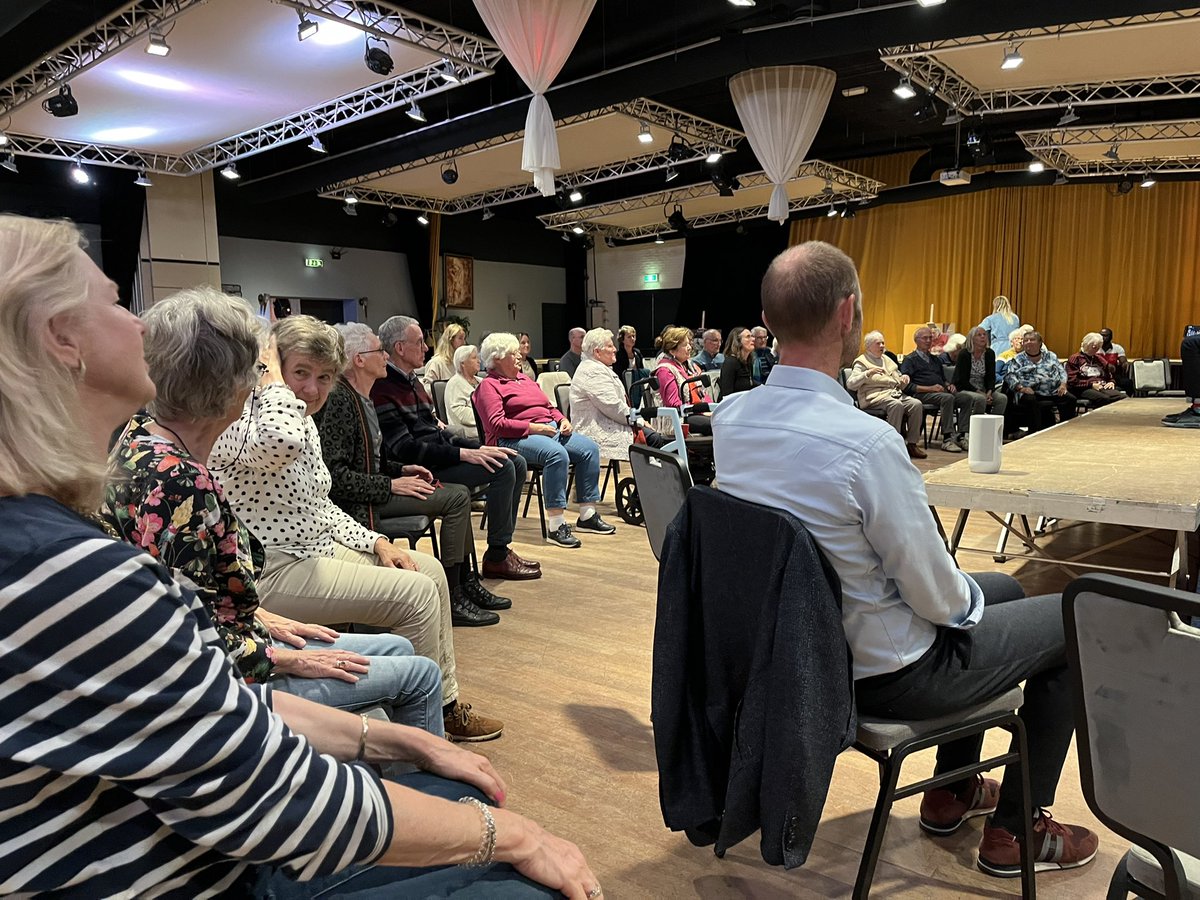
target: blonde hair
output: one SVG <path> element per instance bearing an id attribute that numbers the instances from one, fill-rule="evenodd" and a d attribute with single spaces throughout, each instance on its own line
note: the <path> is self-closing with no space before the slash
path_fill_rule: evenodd
<path id="1" fill-rule="evenodd" d="M 686 343 L 690 346 L 692 338 L 692 334 L 689 328 L 679 326 L 675 326 L 666 328 L 660 337 L 662 352 L 670 354 L 682 344 Z"/>
<path id="2" fill-rule="evenodd" d="M 288 357 L 294 354 L 306 356 L 340 374 L 345 368 L 347 358 L 342 337 L 333 326 L 308 315 L 296 315 L 279 320 L 273 329 L 281 364 L 285 364 Z"/>
<path id="3" fill-rule="evenodd" d="M 47 351 L 49 322 L 56 316 L 86 315 L 88 287 L 81 249 L 85 244 L 79 229 L 67 221 L 44 221 L 13 215 L 0 215 L 0 495 L 11 496 L 42 493 L 81 512 L 92 512 L 99 506 L 105 475 L 104 462 L 88 460 L 79 450 L 82 410 L 74 373 Z"/>
<path id="4" fill-rule="evenodd" d="M 1010 299 L 1003 295 L 999 295 L 993 299 L 993 313 L 999 313 L 1010 323 L 1016 321 L 1017 317 L 1012 309 Z"/>
<path id="5" fill-rule="evenodd" d="M 452 344 L 453 339 L 459 335 L 463 335 L 465 339 L 467 333 L 463 326 L 457 323 L 451 323 L 444 329 L 437 342 L 435 356 L 442 358 L 447 362 L 452 363 L 453 361 L 454 350 Z"/>

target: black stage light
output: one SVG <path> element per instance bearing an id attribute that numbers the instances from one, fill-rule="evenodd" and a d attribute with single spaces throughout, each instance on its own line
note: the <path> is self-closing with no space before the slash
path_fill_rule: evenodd
<path id="1" fill-rule="evenodd" d="M 923 100 L 914 112 L 913 117 L 917 122 L 922 123 L 934 120 L 938 118 L 940 114 L 937 106 L 932 96 L 927 93 Z"/>
<path id="2" fill-rule="evenodd" d="M 395 211 L 390 208 L 388 208 L 382 219 L 382 224 L 386 227 L 391 228 L 396 226 L 399 221 L 399 217 Z"/>
<path id="3" fill-rule="evenodd" d="M 42 108 L 47 112 L 56 117 L 68 117 L 76 115 L 79 111 L 78 104 L 69 85 L 65 84 L 60 87 L 58 94 L 48 98 L 42 103 Z"/>
<path id="4" fill-rule="evenodd" d="M 668 158 L 673 161 L 682 161 L 690 158 L 693 155 L 691 149 L 678 134 L 674 134 L 667 150 Z"/>
<path id="5" fill-rule="evenodd" d="M 386 48 L 386 41 L 372 36 L 366 36 L 364 61 L 369 70 L 381 76 L 387 76 L 393 71 L 394 63 Z M 372 39 L 383 45 L 382 47 L 371 47 Z"/>
<path id="6" fill-rule="evenodd" d="M 681 205 L 676 203 L 673 211 L 667 219 L 668 224 L 676 231 L 681 234 L 687 233 L 688 227 L 688 223 L 683 213 Z"/>
<path id="7" fill-rule="evenodd" d="M 723 160 L 712 166 L 710 173 L 710 179 L 722 197 L 733 197 L 734 193 L 741 185 L 737 178 L 727 174 Z"/>
<path id="8" fill-rule="evenodd" d="M 441 178 L 444 183 L 448 185 L 453 185 L 458 181 L 459 175 L 456 165 L 454 161 L 451 161 L 442 167 L 441 174 Z"/>

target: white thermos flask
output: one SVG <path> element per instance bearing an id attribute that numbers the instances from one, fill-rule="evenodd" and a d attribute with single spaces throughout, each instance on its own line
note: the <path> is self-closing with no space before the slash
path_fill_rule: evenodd
<path id="1" fill-rule="evenodd" d="M 1004 417 L 998 415 L 978 414 L 970 417 L 968 458 L 970 472 L 992 474 L 1000 471 L 1001 461 Z"/>

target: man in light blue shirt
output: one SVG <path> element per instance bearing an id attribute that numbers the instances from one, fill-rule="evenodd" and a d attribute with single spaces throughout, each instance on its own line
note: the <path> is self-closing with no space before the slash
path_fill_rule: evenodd
<path id="1" fill-rule="evenodd" d="M 1085 828 L 1059 824 L 1042 811 L 1052 801 L 1074 730 L 1059 595 L 1026 598 L 1015 580 L 995 572 L 972 577 L 957 569 L 935 527 L 921 477 L 908 458 L 903 439 L 888 423 L 857 410 L 835 376 L 857 354 L 862 332 L 860 289 L 853 261 L 830 244 L 811 242 L 785 250 L 770 266 L 762 285 L 763 320 L 778 337 L 781 354 L 764 387 L 727 398 L 713 414 L 714 448 L 719 488 L 740 498 L 789 511 L 804 523 L 841 578 L 844 631 L 853 654 L 856 698 L 861 711 L 886 718 L 921 719 L 951 714 L 993 698 L 1026 680 L 1022 717 L 1028 733 L 1031 790 L 1036 814 L 1034 850 L 1039 869 L 1075 867 L 1089 862 L 1096 855 L 1097 837 Z M 1008 878 L 1020 874 L 1018 835 L 1022 835 L 1020 774 L 1011 772 L 1002 786 L 981 777 L 925 794 L 921 809 L 922 829 L 941 836 L 955 832 L 968 817 L 994 812 L 984 829 L 978 865 L 987 873 Z M 980 759 L 981 737 L 941 746 L 936 771 L 945 773 Z"/>
<path id="2" fill-rule="evenodd" d="M 721 350 L 722 333 L 716 329 L 708 329 L 703 332 L 702 339 L 702 349 L 692 358 L 704 371 L 719 370 L 724 362 L 724 356 Z"/>

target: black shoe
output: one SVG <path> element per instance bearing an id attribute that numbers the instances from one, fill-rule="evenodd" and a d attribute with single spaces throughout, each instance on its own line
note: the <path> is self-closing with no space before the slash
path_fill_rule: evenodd
<path id="1" fill-rule="evenodd" d="M 499 623 L 500 618 L 496 613 L 482 609 L 476 605 L 464 595 L 462 585 L 451 591 L 451 602 L 452 624 L 456 626 L 472 627 L 493 625 Z"/>
<path id="2" fill-rule="evenodd" d="M 492 611 L 509 609 L 512 605 L 511 599 L 495 595 L 482 585 L 478 577 L 471 575 L 461 582 L 461 594 L 473 604 L 481 609 Z"/>
<path id="3" fill-rule="evenodd" d="M 606 535 L 615 533 L 615 527 L 605 522 L 598 513 L 594 513 L 591 517 L 585 520 L 577 520 L 574 529 L 578 531 L 585 531 L 593 533 Z"/>
<path id="4" fill-rule="evenodd" d="M 1169 427 L 1194 428 L 1200 428 L 1200 411 L 1193 406 L 1180 413 L 1168 415 L 1162 418 L 1162 423 Z"/>
<path id="5" fill-rule="evenodd" d="M 573 535 L 571 526 L 565 522 L 556 529 L 548 531 L 547 540 L 560 546 L 568 548 L 576 548 L 581 546 L 581 542 Z"/>

